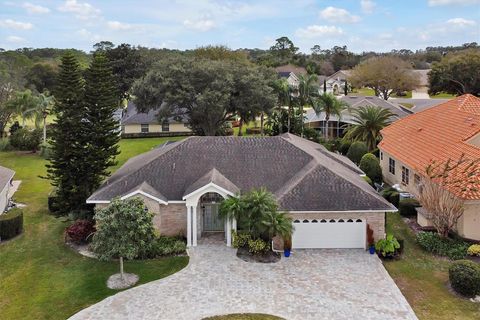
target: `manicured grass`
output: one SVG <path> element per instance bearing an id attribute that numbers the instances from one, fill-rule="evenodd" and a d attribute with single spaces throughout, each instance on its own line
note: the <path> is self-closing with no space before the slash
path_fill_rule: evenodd
<path id="1" fill-rule="evenodd" d="M 455 95 L 450 94 L 446 93 L 439 93 L 435 95 L 430 95 L 430 98 L 445 99 L 451 99 L 455 98 Z"/>
<path id="2" fill-rule="evenodd" d="M 384 265 L 414 310 L 419 319 L 434 319 L 438 320 L 465 319 L 480 319 L 480 305 L 459 297 L 450 291 L 448 287 L 448 269 L 451 263 L 450 261 L 433 255 L 424 251 L 417 245 L 413 234 L 397 213 L 389 213 L 387 217 L 387 232 L 393 232 L 397 238 L 404 239 L 405 243 L 405 250 L 402 259 L 397 261 L 385 261 Z"/>
<path id="3" fill-rule="evenodd" d="M 411 109 L 414 105 L 415 104 L 407 103 L 400 103 L 401 105 L 407 108 Z"/>
<path id="4" fill-rule="evenodd" d="M 404 98 L 412 98 L 412 91 L 409 91 L 405 92 L 406 94 L 402 96 L 400 95 L 396 95 L 394 92 L 391 96 L 391 97 Z"/>
<path id="5" fill-rule="evenodd" d="M 375 92 L 373 89 L 369 88 L 358 88 L 360 89 L 355 89 L 348 95 L 353 95 L 370 96 L 375 96 Z"/>
<path id="6" fill-rule="evenodd" d="M 279 320 L 284 319 L 275 316 L 262 314 L 232 314 L 230 315 L 218 316 L 206 318 L 203 320 Z"/>
<path id="7" fill-rule="evenodd" d="M 84 308 L 116 292 L 107 288 L 105 284 L 108 277 L 118 271 L 118 262 L 102 262 L 79 255 L 64 245 L 63 230 L 69 223 L 63 218 L 55 218 L 47 212 L 47 196 L 50 190 L 49 182 L 38 177 L 45 174 L 45 161 L 37 155 L 20 155 L 13 152 L 0 152 L 0 164 L 16 171 L 15 179 L 23 180 L 19 190 L 15 195 L 15 199 L 28 205 L 24 210 L 25 232 L 17 238 L 0 244 L 0 319 L 64 319 Z M 170 275 L 185 267 L 188 263 L 188 257 L 171 257 L 146 261 L 128 261 L 125 266 L 125 270 L 139 275 L 141 284 Z M 132 156 L 149 150 L 156 145 L 173 138 L 122 140 L 120 144 L 119 166 Z"/>

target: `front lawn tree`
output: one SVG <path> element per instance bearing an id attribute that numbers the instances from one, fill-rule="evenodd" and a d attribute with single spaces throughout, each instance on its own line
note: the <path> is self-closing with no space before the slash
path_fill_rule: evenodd
<path id="1" fill-rule="evenodd" d="M 458 220 L 462 217 L 464 209 L 464 201 L 461 197 L 463 194 L 480 189 L 480 182 L 478 178 L 480 175 L 480 159 L 470 160 L 463 155 L 457 160 L 450 159 L 444 162 L 433 162 L 426 168 L 424 176 L 419 187 L 412 190 L 422 207 L 422 212 L 425 216 L 433 225 L 441 236 L 448 237 L 449 233 L 456 227 Z"/>
<path id="2" fill-rule="evenodd" d="M 469 93 L 480 97 L 480 73 L 477 71 L 480 70 L 480 54 L 479 50 L 472 49 L 455 53 L 451 53 L 442 58 L 440 62 L 434 62 L 432 68 L 429 74 L 429 82 L 430 86 L 429 91 L 430 94 L 435 94 L 443 92 L 458 95 Z"/>
<path id="3" fill-rule="evenodd" d="M 119 258 L 121 279 L 124 280 L 124 274 L 123 259 L 135 259 L 152 243 L 155 238 L 155 233 L 154 226 L 152 221 L 154 214 L 147 210 L 143 201 L 139 198 L 135 197 L 124 200 L 115 199 L 105 208 L 96 211 L 95 215 L 96 227 L 97 230 L 93 237 L 91 246 L 94 252 L 100 260 L 108 261 L 115 258 Z"/>
<path id="4" fill-rule="evenodd" d="M 349 80 L 353 86 L 358 88 L 365 87 L 371 88 L 375 91 L 375 95 L 381 97 L 387 101 L 392 92 L 401 92 L 413 90 L 419 86 L 419 79 L 413 72 L 411 64 L 397 57 L 389 56 L 383 56 L 381 57 L 374 57 L 364 61 L 354 67 L 350 76 Z"/>
<path id="5" fill-rule="evenodd" d="M 325 114 L 325 132 L 324 130 L 325 139 L 328 140 L 329 138 L 328 133 L 329 129 L 329 125 L 330 115 L 336 115 L 339 122 L 343 111 L 349 107 L 348 103 L 338 99 L 332 94 L 328 93 L 324 93 L 317 98 L 312 99 L 312 105 L 315 112 L 318 117 L 323 111 Z"/>

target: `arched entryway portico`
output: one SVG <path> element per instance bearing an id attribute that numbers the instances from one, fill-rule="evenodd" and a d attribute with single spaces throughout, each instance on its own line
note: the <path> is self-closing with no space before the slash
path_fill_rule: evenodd
<path id="1" fill-rule="evenodd" d="M 187 211 L 187 246 L 196 246 L 200 237 L 204 231 L 217 232 L 224 232 L 227 246 L 231 246 L 232 240 L 232 229 L 236 231 L 236 223 L 235 219 L 228 219 L 224 220 L 219 218 L 218 213 L 220 202 L 230 196 L 235 196 L 233 192 L 227 190 L 211 182 L 189 193 L 182 198 L 186 201 Z"/>

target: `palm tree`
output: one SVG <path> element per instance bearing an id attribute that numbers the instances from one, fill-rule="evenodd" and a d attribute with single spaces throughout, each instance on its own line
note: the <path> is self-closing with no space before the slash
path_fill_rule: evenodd
<path id="1" fill-rule="evenodd" d="M 353 121 L 354 123 L 348 130 L 346 134 L 346 139 L 357 140 L 365 142 L 369 150 L 372 151 L 376 148 L 377 143 L 381 138 L 380 131 L 391 123 L 391 118 L 395 115 L 387 109 L 376 106 L 362 106 L 352 112 L 354 117 Z"/>
<path id="2" fill-rule="evenodd" d="M 31 118 L 32 114 L 28 111 L 33 108 L 34 108 L 37 103 L 37 99 L 29 89 L 24 91 L 20 91 L 16 92 L 14 96 L 8 103 L 11 108 L 15 109 L 17 115 L 20 115 L 22 118 L 22 126 L 25 126 L 26 119 Z"/>
<path id="3" fill-rule="evenodd" d="M 269 239 L 273 239 L 277 235 L 283 238 L 287 238 L 291 236 L 293 232 L 294 228 L 292 223 L 292 219 L 284 212 L 272 211 L 264 216 L 262 223 L 266 228 L 268 233 Z"/>
<path id="4" fill-rule="evenodd" d="M 294 96 L 298 99 L 300 108 L 301 122 L 301 135 L 303 138 L 304 120 L 304 112 L 303 114 L 304 107 L 308 107 L 310 105 L 312 98 L 318 95 L 318 86 L 317 82 L 318 78 L 315 74 L 307 74 L 305 75 L 300 75 L 299 80 L 298 87 Z"/>
<path id="5" fill-rule="evenodd" d="M 278 98 L 278 105 L 280 109 L 287 105 L 288 109 L 288 117 L 287 128 L 288 132 L 290 132 L 291 126 L 291 118 L 292 100 L 292 96 L 294 89 L 288 82 L 286 78 L 281 78 L 274 82 L 274 89 L 277 94 Z"/>
<path id="6" fill-rule="evenodd" d="M 317 98 L 312 99 L 312 105 L 315 112 L 318 117 L 323 111 L 325 114 L 325 139 L 328 140 L 329 122 L 331 115 L 336 115 L 339 122 L 340 120 L 342 111 L 350 107 L 345 101 L 337 99 L 333 94 L 329 93 L 324 93 Z"/>
<path id="7" fill-rule="evenodd" d="M 55 102 L 54 97 L 49 95 L 48 91 L 43 92 L 45 93 L 40 94 L 36 100 L 36 104 L 31 108 L 23 112 L 29 117 L 35 117 L 35 123 L 36 127 L 39 127 L 41 122 L 43 126 L 43 143 L 46 143 L 46 118 L 50 113 L 52 109 Z"/>

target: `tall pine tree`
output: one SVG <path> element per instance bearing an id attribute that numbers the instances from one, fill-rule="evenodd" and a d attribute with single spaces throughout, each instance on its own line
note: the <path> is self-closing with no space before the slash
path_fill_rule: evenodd
<path id="1" fill-rule="evenodd" d="M 88 184 L 88 189 L 92 192 L 96 190 L 105 177 L 109 175 L 108 167 L 116 164 L 115 157 L 119 152 L 117 143 L 119 142 L 119 125 L 117 120 L 113 116 L 115 111 L 118 107 L 117 93 L 114 78 L 110 64 L 106 56 L 100 52 L 96 52 L 94 56 L 89 68 L 86 73 L 85 97 L 84 101 L 87 113 L 86 119 L 89 127 L 88 131 L 89 137 L 87 146 L 89 151 L 86 159 L 89 165 L 90 169 L 89 175 L 86 180 Z"/>
<path id="2" fill-rule="evenodd" d="M 86 109 L 83 102 L 84 96 L 84 82 L 78 61 L 70 51 L 62 57 L 57 86 L 55 92 L 56 102 L 54 111 L 57 116 L 52 131 L 50 142 L 52 151 L 47 168 L 47 176 L 55 188 L 60 214 L 67 214 L 72 211 L 85 208 L 85 200 L 90 192 L 84 184 L 84 179 L 89 173 L 89 167 L 85 160 L 88 151 L 86 147 L 87 135 Z"/>

